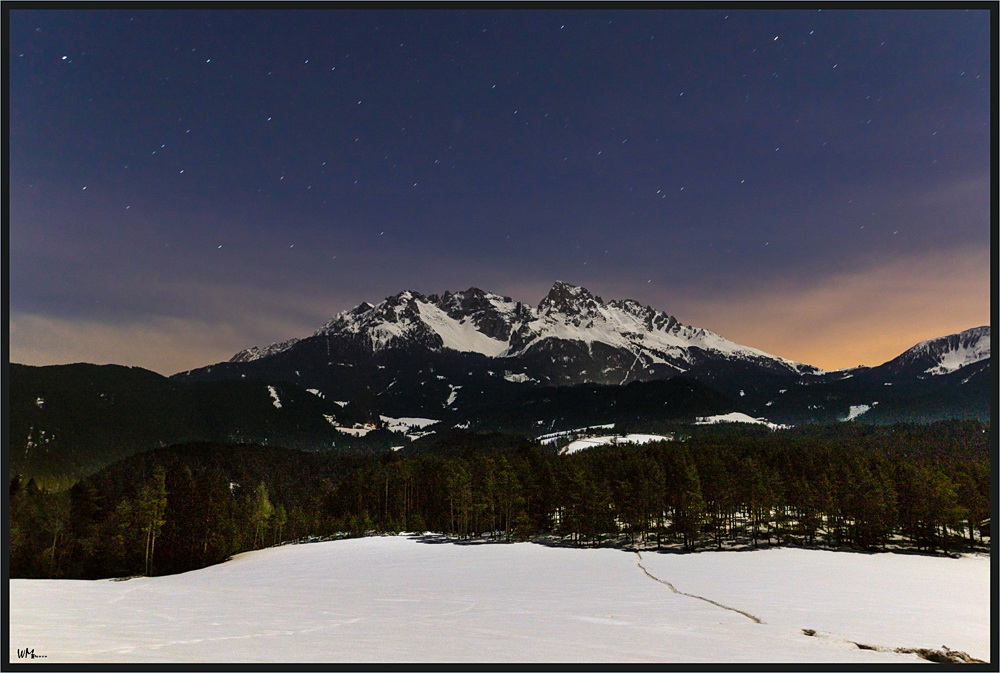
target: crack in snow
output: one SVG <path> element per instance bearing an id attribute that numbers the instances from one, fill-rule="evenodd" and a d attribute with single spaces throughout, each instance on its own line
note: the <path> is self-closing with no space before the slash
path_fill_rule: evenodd
<path id="1" fill-rule="evenodd" d="M 641 562 L 642 558 L 640 552 L 634 551 L 637 558 L 636 564 L 649 578 L 666 586 L 674 593 L 704 601 L 720 608 L 740 614 L 758 624 L 765 624 L 761 619 L 745 611 L 725 605 L 711 599 L 702 596 L 680 591 L 671 583 L 655 576 L 644 567 Z"/>
<path id="2" fill-rule="evenodd" d="M 954 650 L 944 645 L 940 649 L 928 648 L 890 647 L 863 643 L 848 639 L 835 637 L 833 634 L 821 633 L 813 629 L 801 629 L 803 634 L 810 637 L 829 638 L 854 645 L 859 649 L 898 654 L 913 654 L 928 661 L 936 663 L 990 663 L 971 656 L 964 651 Z"/>

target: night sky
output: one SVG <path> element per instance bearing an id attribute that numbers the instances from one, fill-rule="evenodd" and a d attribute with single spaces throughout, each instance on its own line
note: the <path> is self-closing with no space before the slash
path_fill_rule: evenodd
<path id="1" fill-rule="evenodd" d="M 990 322 L 990 13 L 986 11 L 571 10 L 504 11 L 46 11 L 10 10 L 8 39 L 10 359 L 21 363 L 108 362 L 142 366 L 167 374 L 224 360 L 243 347 L 308 335 L 337 312 L 408 289 L 430 294 L 477 287 L 536 304 L 556 279 L 584 286 L 606 299 L 630 297 L 742 344 L 825 368 L 881 364 L 919 341 Z"/>

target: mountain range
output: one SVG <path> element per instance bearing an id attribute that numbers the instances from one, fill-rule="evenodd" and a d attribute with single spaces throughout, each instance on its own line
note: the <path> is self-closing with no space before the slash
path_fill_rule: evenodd
<path id="1" fill-rule="evenodd" d="M 475 288 L 438 295 L 404 291 L 375 304 L 363 303 L 332 318 L 309 336 L 239 351 L 228 361 L 165 377 L 138 368 L 86 365 L 47 367 L 11 366 L 11 454 L 13 467 L 59 463 L 60 469 L 86 473 L 94 461 L 65 461 L 69 444 L 103 447 L 117 456 L 178 441 L 253 441 L 314 450 L 363 445 L 372 450 L 398 448 L 432 431 L 450 427 L 513 432 L 530 436 L 584 425 L 683 422 L 735 413 L 780 424 L 820 423 L 847 420 L 874 423 L 991 417 L 991 327 L 985 326 L 922 342 L 880 366 L 827 371 L 739 344 L 630 299 L 606 301 L 582 287 L 558 281 L 536 306 Z"/>
<path id="2" fill-rule="evenodd" d="M 476 288 L 430 296 L 406 290 L 375 305 L 364 303 L 331 319 L 310 336 L 240 351 L 227 362 L 175 375 L 176 380 L 197 381 L 243 379 L 285 382 L 316 390 L 330 399 L 365 402 L 388 414 L 441 418 L 445 414 L 475 424 L 483 406 L 501 406 L 528 395 L 528 390 L 580 385 L 615 386 L 683 377 L 696 381 L 729 400 L 730 409 L 781 423 L 824 422 L 861 417 L 860 407 L 867 407 L 866 420 L 933 420 L 937 418 L 989 415 L 989 375 L 990 351 L 990 326 L 980 327 L 919 344 L 884 365 L 828 372 L 739 344 L 633 300 L 605 300 L 584 288 L 557 281 L 536 307 Z M 922 398 L 938 398 L 935 405 Z"/>

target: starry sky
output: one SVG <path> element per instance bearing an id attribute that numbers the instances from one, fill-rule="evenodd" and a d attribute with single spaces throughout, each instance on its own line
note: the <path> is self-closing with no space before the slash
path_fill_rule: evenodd
<path id="1" fill-rule="evenodd" d="M 247 346 L 307 336 L 337 312 L 405 290 L 434 293 L 476 286 L 535 305 L 556 279 L 583 286 L 606 299 L 630 297 L 742 344 L 825 368 L 880 364 L 921 340 L 990 323 L 990 11 L 944 10 L 361 10 L 73 11 L 8 9 L 10 360 L 23 363 L 108 362 L 146 367 L 167 374 L 220 361 Z"/>

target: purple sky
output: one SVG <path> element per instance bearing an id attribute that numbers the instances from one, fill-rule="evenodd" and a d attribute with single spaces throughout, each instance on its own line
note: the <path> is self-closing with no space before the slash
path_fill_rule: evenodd
<path id="1" fill-rule="evenodd" d="M 85 361 L 140 365 L 166 374 L 226 359 L 244 347 L 310 334 L 335 313 L 407 289 L 431 293 L 476 286 L 536 304 L 556 279 L 586 286 L 606 299 L 631 297 L 746 345 L 826 368 L 882 363 L 920 340 L 990 323 L 990 14 L 986 11 L 570 11 L 13 11 L 9 12 L 10 361 L 37 364 Z"/>

